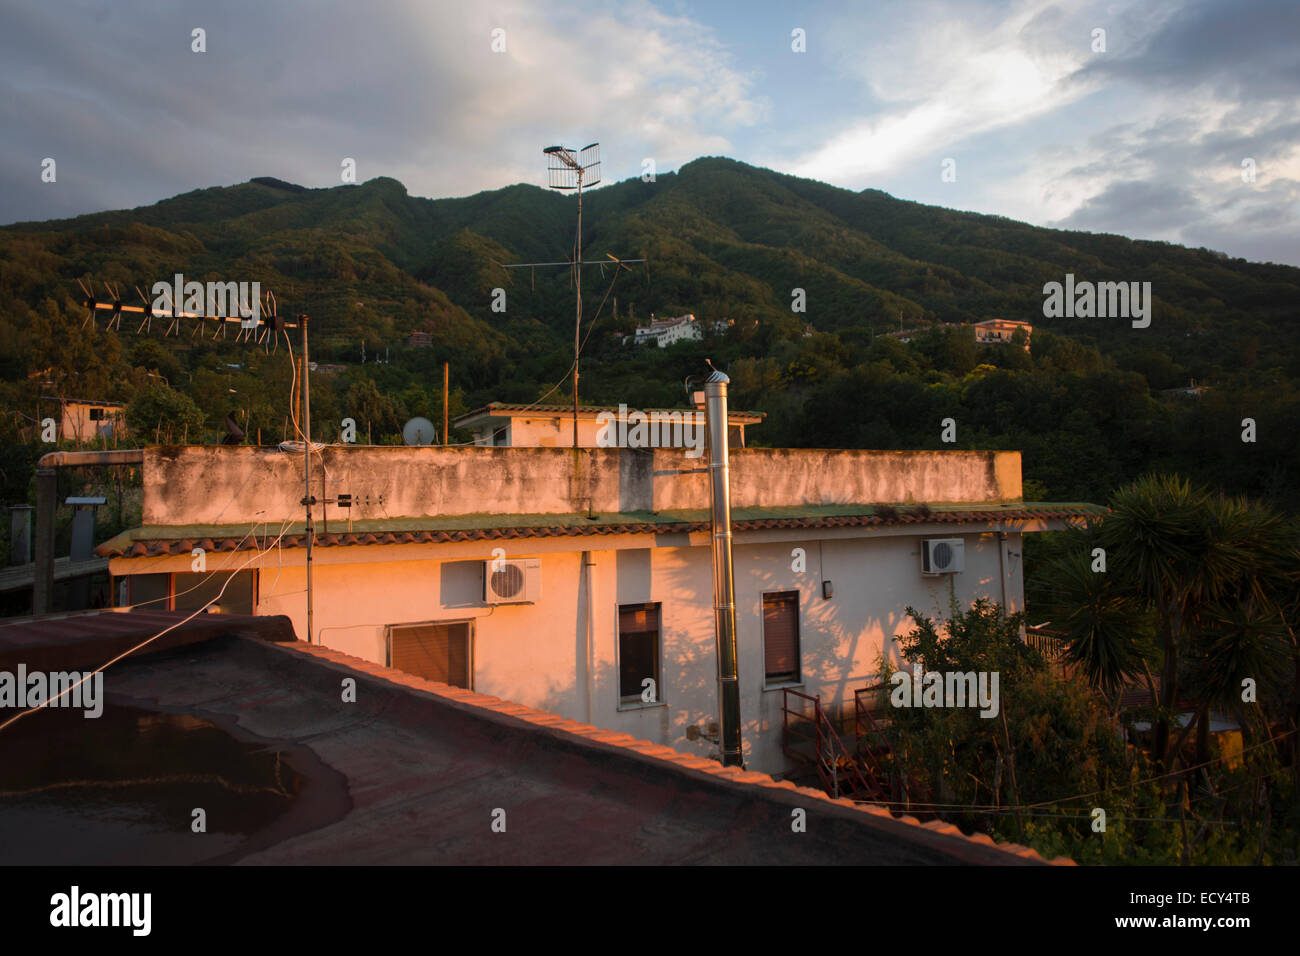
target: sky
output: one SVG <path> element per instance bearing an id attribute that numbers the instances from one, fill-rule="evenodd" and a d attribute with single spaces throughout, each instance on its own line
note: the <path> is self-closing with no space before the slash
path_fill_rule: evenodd
<path id="1" fill-rule="evenodd" d="M 351 158 L 357 181 L 390 175 L 420 197 L 462 196 L 519 182 L 546 185 L 544 146 L 601 141 L 604 183 L 673 170 L 697 157 L 719 155 L 855 190 L 874 187 L 906 199 L 1052 226 L 1204 246 L 1236 257 L 1300 265 L 1300 0 L 919 0 L 810 3 L 571 0 L 352 0 L 195 2 L 191 0 L 4 0 L 0 25 L 0 224 L 146 205 L 189 190 L 271 176 L 312 187 L 338 185 Z"/>

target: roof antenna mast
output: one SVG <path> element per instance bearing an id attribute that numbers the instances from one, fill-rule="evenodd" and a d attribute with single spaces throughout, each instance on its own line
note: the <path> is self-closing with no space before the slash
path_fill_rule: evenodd
<path id="1" fill-rule="evenodd" d="M 576 298 L 573 377 L 572 381 L 573 403 L 573 448 L 579 447 L 578 436 L 578 395 L 580 332 L 582 314 L 581 285 L 582 249 L 582 191 L 584 186 L 593 186 L 599 184 L 599 143 L 593 143 L 577 151 L 558 145 L 545 148 L 544 153 L 550 158 L 548 186 L 553 189 L 566 190 L 576 189 L 578 198 L 576 245 L 574 268 Z"/>

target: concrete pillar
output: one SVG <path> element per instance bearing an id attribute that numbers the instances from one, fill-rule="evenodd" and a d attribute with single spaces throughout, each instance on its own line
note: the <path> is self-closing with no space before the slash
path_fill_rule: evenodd
<path id="1" fill-rule="evenodd" d="M 11 519 L 11 565 L 21 566 L 32 562 L 31 548 L 32 542 L 32 535 L 31 518 L 33 509 L 31 505 L 19 504 L 10 507 Z"/>
<path id="2" fill-rule="evenodd" d="M 49 613 L 52 609 L 54 577 L 54 531 L 57 485 L 57 471 L 53 468 L 38 468 L 36 472 L 37 489 L 35 558 L 35 573 L 33 591 L 33 613 L 37 615 Z"/>

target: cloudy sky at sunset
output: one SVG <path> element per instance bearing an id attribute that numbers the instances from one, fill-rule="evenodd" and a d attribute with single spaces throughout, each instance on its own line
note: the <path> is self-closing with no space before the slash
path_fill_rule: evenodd
<path id="1" fill-rule="evenodd" d="M 1300 264 L 1300 4 L 1293 0 L 1052 0 L 786 3 L 600 2 L 413 2 L 340 0 L 209 3 L 132 0 L 8 0 L 0 40 L 0 177 L 0 222 L 39 220 L 146 204 L 188 190 L 269 175 L 313 187 L 337 185 L 344 156 L 356 159 L 358 179 L 397 177 L 415 196 L 458 196 L 522 181 L 544 185 L 543 146 L 602 141 L 606 182 L 640 175 L 648 158 L 662 174 L 702 155 L 721 155 L 853 189 L 880 188 L 898 197 L 1051 225 L 1206 246 L 1240 257 Z M 57 182 L 41 183 L 41 162 L 57 161 Z M 206 53 L 191 51 L 194 28 L 206 30 Z M 944 159 L 955 160 L 956 181 L 941 181 Z M 803 30 L 805 52 L 792 50 L 794 30 Z M 492 50 L 495 30 L 504 30 L 504 53 Z M 1243 182 L 1244 160 L 1253 161 L 1254 182 Z M 1105 30 L 1105 51 L 1094 51 L 1097 30 Z"/>

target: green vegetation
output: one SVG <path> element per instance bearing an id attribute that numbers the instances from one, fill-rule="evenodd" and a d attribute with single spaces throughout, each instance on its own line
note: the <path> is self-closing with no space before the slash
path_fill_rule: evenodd
<path id="1" fill-rule="evenodd" d="M 901 201 L 873 189 L 856 193 L 712 157 L 648 183 L 630 179 L 586 196 L 584 246 L 593 260 L 612 254 L 651 260 L 631 273 L 588 267 L 584 275 L 586 337 L 580 385 L 584 402 L 654 406 L 682 404 L 681 381 L 708 357 L 733 377 L 733 406 L 769 413 L 751 438 L 768 446 L 942 448 L 940 419 L 955 418 L 958 448 L 1019 448 L 1036 496 L 1094 501 L 1147 468 L 1179 472 L 1232 493 L 1248 493 L 1293 511 L 1300 498 L 1300 349 L 1296 330 L 1300 269 L 1230 259 L 1208 250 L 1049 229 Z M 84 329 L 77 278 L 144 290 L 178 272 L 193 280 L 257 281 L 276 293 L 282 312 L 312 315 L 312 359 L 346 367 L 312 376 L 313 438 L 335 439 L 342 417 L 353 417 L 374 442 L 397 441 L 400 423 L 417 413 L 441 422 L 441 364 L 452 363 L 451 415 L 491 401 L 565 401 L 572 354 L 572 287 L 565 269 L 505 270 L 504 262 L 566 259 L 573 239 L 573 199 L 523 184 L 447 201 L 413 198 L 391 178 L 328 189 L 304 189 L 266 178 L 227 188 L 197 190 L 147 207 L 0 229 L 0 403 L 4 444 L 28 440 L 41 395 L 72 395 L 133 403 L 158 382 L 191 400 L 203 416 L 200 429 L 186 428 L 187 406 L 174 399 L 173 437 L 218 441 L 231 412 L 253 442 L 293 437 L 288 341 L 270 350 L 210 337 L 137 335 L 128 316 L 121 332 Z M 1069 273 L 1093 281 L 1151 281 L 1156 301 L 1151 328 L 1134 330 L 1124 319 L 1043 319 L 1042 286 Z M 664 349 L 624 346 L 621 339 L 652 314 L 735 320 L 726 333 Z M 966 323 L 997 317 L 1033 322 L 1032 348 L 975 345 Z M 1197 399 L 1160 393 L 1194 380 L 1210 389 Z M 403 341 L 414 330 L 431 332 L 434 347 L 408 350 Z M 900 324 L 923 331 L 908 344 L 883 335 Z M 1255 419 L 1258 441 L 1241 442 L 1242 418 Z M 795 288 L 806 291 L 807 313 L 790 312 Z M 490 309 L 495 287 L 508 293 L 505 313 Z"/>
<path id="2" fill-rule="evenodd" d="M 1125 743 L 1125 725 L 1141 714 L 1117 714 L 1116 704 L 1080 678 L 1054 674 L 1040 654 L 1020 640 L 1021 614 L 1003 618 L 997 606 L 981 599 L 966 611 L 953 607 L 950 620 L 941 625 L 909 608 L 915 627 L 898 645 L 908 666 L 921 661 L 925 672 L 999 672 L 1000 714 L 987 719 L 974 707 L 902 707 L 888 710 L 892 770 L 906 776 L 912 811 L 931 809 L 968 832 L 981 832 L 1031 846 L 1048 858 L 1063 854 L 1083 864 L 1237 864 L 1294 862 L 1300 818 L 1294 772 L 1286 766 L 1284 742 L 1250 736 L 1239 755 L 1211 749 L 1200 763 L 1189 761 L 1165 773 L 1143 748 Z M 891 669 L 882 663 L 881 676 L 887 684 Z M 1286 697 L 1276 697 L 1275 714 Z"/>

